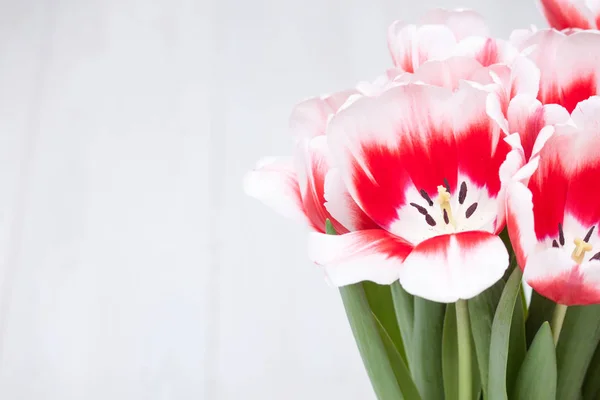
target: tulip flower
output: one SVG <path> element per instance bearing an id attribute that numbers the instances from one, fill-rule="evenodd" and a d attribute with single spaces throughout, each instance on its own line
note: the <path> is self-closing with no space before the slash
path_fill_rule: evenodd
<path id="1" fill-rule="evenodd" d="M 487 92 L 464 82 L 456 89 L 411 83 L 393 87 L 378 97 L 362 97 L 343 109 L 332 118 L 327 133 L 330 151 L 343 181 L 354 201 L 378 227 L 374 229 L 356 231 L 336 237 L 313 232 L 309 242 L 311 258 L 318 264 L 336 267 L 338 274 L 334 284 L 349 284 L 366 278 L 381 283 L 391 283 L 394 273 L 408 293 L 439 302 L 450 302 L 475 296 L 496 282 L 508 267 L 508 252 L 497 234 L 505 227 L 503 171 L 513 170 L 517 159 L 507 156 L 510 150 L 499 127 L 486 113 Z M 368 266 L 368 271 L 355 272 L 360 266 Z"/>
<path id="2" fill-rule="evenodd" d="M 581 31 L 569 35 L 555 30 L 542 30 L 535 32 L 524 33 L 522 31 L 512 36 L 512 42 L 520 49 L 524 50 L 540 69 L 541 74 L 539 92 L 537 98 L 543 104 L 557 104 L 566 108 L 568 112 L 572 112 L 579 102 L 599 93 L 600 77 L 600 31 Z"/>
<path id="3" fill-rule="evenodd" d="M 600 3 L 592 0 L 540 0 L 543 13 L 551 27 L 560 30 L 572 28 L 587 29 L 597 29 L 600 25 Z"/>
<path id="4" fill-rule="evenodd" d="M 555 131 L 540 151 L 539 165 L 526 184 L 517 180 L 509 186 L 507 206 L 508 214 L 508 229 L 518 262 L 523 270 L 526 282 L 542 295 L 562 305 L 583 305 L 600 303 L 600 238 L 599 234 L 600 210 L 595 187 L 600 178 L 600 155 L 598 151 L 600 144 L 600 97 L 595 96 L 578 104 L 572 114 L 570 123 L 554 125 Z"/>
<path id="5" fill-rule="evenodd" d="M 472 57 L 485 66 L 503 62 L 509 63 L 517 55 L 517 51 L 508 42 L 490 37 L 488 28 L 480 15 L 471 10 L 453 10 L 435 9 L 425 15 L 418 24 L 406 24 L 400 21 L 396 21 L 388 28 L 388 45 L 395 67 L 403 71 L 414 72 L 420 65 L 429 60 L 441 60 L 458 55 Z"/>
<path id="6" fill-rule="evenodd" d="M 343 186 L 331 190 L 336 194 L 333 207 L 341 208 L 338 213 L 340 220 L 333 218 L 325 206 L 325 178 L 330 169 L 328 146 L 324 134 L 327 121 L 355 91 L 345 91 L 331 95 L 305 100 L 295 107 L 290 120 L 290 129 L 294 135 L 296 151 L 293 157 L 265 158 L 259 161 L 255 169 L 247 174 L 244 181 L 244 187 L 247 194 L 258 199 L 281 214 L 306 225 L 318 232 L 325 232 L 325 221 L 330 219 L 337 232 L 344 233 L 350 230 L 365 229 L 375 225 L 354 203 Z M 330 185 L 337 185 L 332 179 Z"/>

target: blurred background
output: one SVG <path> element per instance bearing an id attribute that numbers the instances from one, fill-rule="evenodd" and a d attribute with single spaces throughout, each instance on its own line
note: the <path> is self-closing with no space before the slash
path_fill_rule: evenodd
<path id="1" fill-rule="evenodd" d="M 0 396 L 3 400 L 190 399 L 223 400 L 374 399 L 336 290 L 325 285 L 321 272 L 306 259 L 305 229 L 280 217 L 242 192 L 242 176 L 261 156 L 291 153 L 287 122 L 292 105 L 303 98 L 350 87 L 358 81 L 373 79 L 391 64 L 386 45 L 386 28 L 395 18 L 413 22 L 430 7 L 471 7 L 485 15 L 494 34 L 507 36 L 513 28 L 544 24 L 533 0 L 86 0 L 0 0 Z"/>

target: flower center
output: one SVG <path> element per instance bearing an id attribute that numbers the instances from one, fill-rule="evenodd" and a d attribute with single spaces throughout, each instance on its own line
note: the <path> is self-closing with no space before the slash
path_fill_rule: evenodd
<path id="1" fill-rule="evenodd" d="M 446 224 L 451 224 L 456 229 L 456 223 L 453 217 L 452 212 L 450 201 L 451 195 L 448 190 L 445 186 L 440 185 L 437 189 L 438 189 L 438 198 L 437 200 L 439 204 L 442 211 L 444 220 Z"/>
<path id="2" fill-rule="evenodd" d="M 582 263 L 585 256 L 585 253 L 592 250 L 592 245 L 583 239 L 577 237 L 574 241 L 575 246 L 576 246 L 571 256 L 574 261 L 578 264 Z"/>
<path id="3" fill-rule="evenodd" d="M 571 254 L 571 259 L 577 263 L 577 264 L 581 264 L 584 260 L 587 252 L 592 251 L 593 245 L 589 243 L 593 233 L 595 229 L 595 226 L 592 226 L 583 238 L 576 236 L 573 242 L 575 247 Z M 558 223 L 558 242 L 555 238 L 552 242 L 552 247 L 557 248 L 562 248 L 565 244 L 565 237 L 562 223 Z M 588 261 L 596 260 L 600 260 L 600 251 L 591 257 Z"/>
<path id="4" fill-rule="evenodd" d="M 468 226 L 466 221 L 470 219 L 478 208 L 478 201 L 474 202 L 467 207 L 465 203 L 467 199 L 467 186 L 466 182 L 462 182 L 459 189 L 456 194 L 455 199 L 450 191 L 450 185 L 447 179 L 444 179 L 442 185 L 437 186 L 437 197 L 434 199 L 423 189 L 418 190 L 419 195 L 428 203 L 424 206 L 413 201 L 408 204 L 425 217 L 425 222 L 436 232 L 440 234 L 457 232 L 463 230 Z M 434 207 L 437 204 L 439 208 Z"/>

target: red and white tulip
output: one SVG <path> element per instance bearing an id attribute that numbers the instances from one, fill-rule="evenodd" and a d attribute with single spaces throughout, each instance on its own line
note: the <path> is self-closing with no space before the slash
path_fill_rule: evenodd
<path id="1" fill-rule="evenodd" d="M 513 37 L 512 41 L 520 49 L 524 51 L 540 70 L 540 83 L 537 98 L 543 104 L 557 104 L 566 108 L 568 112 L 572 112 L 579 102 L 599 93 L 600 83 L 600 31 L 582 31 L 571 34 L 567 34 L 551 29 L 525 33 L 521 32 Z"/>
<path id="2" fill-rule="evenodd" d="M 431 11 L 422 18 L 418 24 L 406 24 L 400 21 L 395 22 L 388 28 L 388 45 L 395 67 L 403 71 L 410 72 L 416 71 L 419 66 L 430 60 L 441 60 L 458 55 L 467 56 L 475 59 L 485 66 L 503 62 L 509 62 L 517 55 L 517 51 L 508 42 L 490 37 L 488 28 L 480 15 L 471 10 L 449 10 L 437 9 Z"/>
<path id="3" fill-rule="evenodd" d="M 438 87 L 433 85 L 409 83 L 392 88 L 378 97 L 365 97 L 358 99 L 335 115 L 328 126 L 327 136 L 333 159 L 352 198 L 378 227 L 337 236 L 312 233 L 309 243 L 311 258 L 319 264 L 336 268 L 339 272 L 334 284 L 343 285 L 366 279 L 388 284 L 398 278 L 407 292 L 435 301 L 450 302 L 475 296 L 496 282 L 508 267 L 508 253 L 498 234 L 505 225 L 504 184 L 500 172 L 514 170 L 518 158 L 507 157 L 510 150 L 499 127 L 486 113 L 487 91 L 464 82 L 457 88 Z M 355 273 L 356 265 L 369 265 L 369 276 Z"/>
<path id="4" fill-rule="evenodd" d="M 283 215 L 306 224 L 313 230 L 325 233 L 325 220 L 330 219 L 337 232 L 342 233 L 358 229 L 365 229 L 374 225 L 351 199 L 342 186 L 336 193 L 335 205 L 325 206 L 325 195 L 326 177 L 330 169 L 330 161 L 327 141 L 324 135 L 326 126 L 329 119 L 355 91 L 351 90 L 331 95 L 308 99 L 298 104 L 293 111 L 290 121 L 290 127 L 295 139 L 295 153 L 293 157 L 266 158 L 258 162 L 254 170 L 245 175 L 244 188 L 247 194 L 258 199 Z M 327 208 L 342 207 L 338 212 L 343 220 L 343 224 L 332 217 Z M 334 185 L 335 181 L 328 184 Z"/>
<path id="5" fill-rule="evenodd" d="M 600 174 L 600 97 L 593 97 L 578 104 L 567 123 L 555 124 L 554 135 L 548 139 L 539 153 L 539 165 L 533 173 L 527 171 L 528 179 L 513 182 L 508 189 L 507 211 L 508 229 L 518 262 L 523 270 L 526 282 L 542 295 L 560 304 L 567 305 L 583 305 L 600 303 L 600 207 L 598 185 Z"/>

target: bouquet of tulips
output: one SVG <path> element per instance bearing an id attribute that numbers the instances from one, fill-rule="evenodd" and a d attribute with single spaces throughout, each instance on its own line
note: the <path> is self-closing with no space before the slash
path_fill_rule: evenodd
<path id="1" fill-rule="evenodd" d="M 600 400 L 600 31 L 600 2 L 589 0 L 542 0 L 542 9 L 552 29 L 517 30 L 506 40 L 491 37 L 481 17 L 471 10 L 433 10 L 417 24 L 392 23 L 387 36 L 393 64 L 374 82 L 362 82 L 347 90 L 305 100 L 293 109 L 290 127 L 294 141 L 293 157 L 263 159 L 245 178 L 245 192 L 310 228 L 308 257 L 323 270 L 328 283 L 339 288 L 352 331 L 378 400 L 475 400 L 480 399 L 565 400 Z"/>

